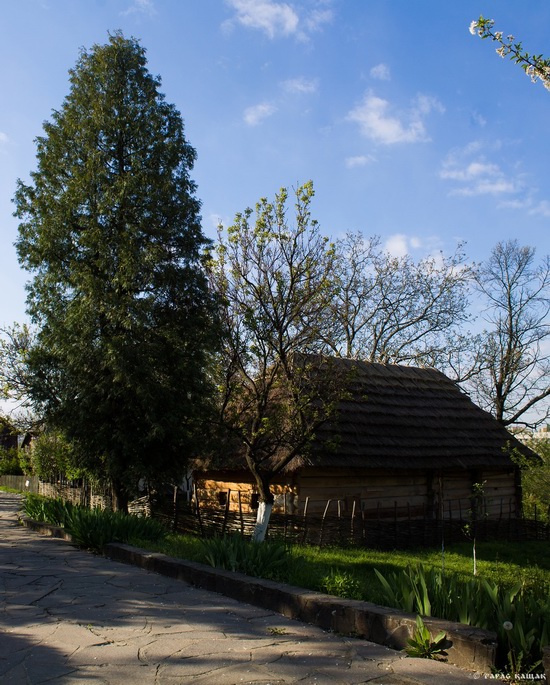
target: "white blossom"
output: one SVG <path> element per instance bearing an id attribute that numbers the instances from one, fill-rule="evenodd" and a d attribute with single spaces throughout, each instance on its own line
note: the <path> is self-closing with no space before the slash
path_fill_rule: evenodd
<path id="1" fill-rule="evenodd" d="M 502 627 L 505 629 L 503 630 L 509 631 L 513 629 L 513 625 L 512 622 L 508 621 L 504 621 L 506 622 L 503 622 Z"/>
<path id="2" fill-rule="evenodd" d="M 475 35 L 477 31 L 476 31 L 478 23 L 477 21 L 472 21 L 469 27 L 469 30 L 472 35 Z"/>

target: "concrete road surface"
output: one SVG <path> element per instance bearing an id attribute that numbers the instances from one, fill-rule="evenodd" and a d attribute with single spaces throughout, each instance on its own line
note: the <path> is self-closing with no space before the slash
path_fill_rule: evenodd
<path id="1" fill-rule="evenodd" d="M 17 522 L 18 496 L 0 492 L 0 576 L 1 580 L 0 651 L 0 685 L 76 684 L 111 685 L 289 685 L 295 683 L 325 685 L 347 685 L 365 683 L 384 685 L 464 685 L 473 681 L 474 675 L 435 661 L 405 658 L 402 654 L 363 640 L 341 637 L 258 608 L 157 575 L 78 550 L 66 542 L 38 535 Z"/>

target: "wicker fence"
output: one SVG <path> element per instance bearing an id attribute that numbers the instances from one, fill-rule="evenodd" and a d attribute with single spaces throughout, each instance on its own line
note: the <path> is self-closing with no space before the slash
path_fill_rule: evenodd
<path id="1" fill-rule="evenodd" d="M 290 542 L 323 546 L 338 545 L 361 546 L 380 549 L 403 549 L 421 547 L 435 547 L 445 543 L 457 542 L 475 538 L 479 541 L 494 541 L 550 540 L 550 524 L 537 519 L 517 518 L 510 510 L 502 505 L 500 517 L 491 519 L 481 516 L 477 519 L 453 517 L 419 517 L 407 516 L 397 509 L 378 509 L 373 512 L 354 511 L 350 513 L 328 514 L 329 502 L 323 515 L 304 514 L 272 514 L 269 527 L 269 536 L 282 538 Z M 246 512 L 241 508 L 237 511 L 230 510 L 229 506 L 213 508 L 183 501 L 177 495 L 171 500 L 167 498 L 153 505 L 152 515 L 163 521 L 165 525 L 175 532 L 189 533 L 204 536 L 221 535 L 234 532 L 247 536 L 251 534 L 255 524 L 255 514 Z"/>
<path id="2" fill-rule="evenodd" d="M 347 512 L 342 508 L 332 506 L 329 500 L 323 515 L 307 513 L 307 505 L 301 514 L 272 514 L 269 529 L 269 536 L 282 538 L 290 542 L 322 546 L 339 545 L 361 546 L 380 549 L 401 549 L 436 546 L 475 538 L 479 541 L 507 541 L 550 540 L 550 524 L 537 518 L 519 518 L 503 504 L 500 508 L 500 516 L 496 518 L 453 517 L 450 512 L 461 509 L 449 503 L 447 515 L 437 517 L 413 515 L 411 510 L 379 508 L 369 512 L 354 510 Z M 130 510 L 134 513 L 152 516 L 162 521 L 171 531 L 205 536 L 220 535 L 235 532 L 249 537 L 255 525 L 255 513 L 244 512 L 241 506 L 238 511 L 231 511 L 229 507 L 206 507 L 195 500 L 191 503 L 177 491 L 151 501 L 147 496 L 131 503 Z M 16 476 L 1 476 L 0 484 L 15 489 L 57 497 L 88 506 L 110 507 L 108 489 L 101 492 L 85 484 L 40 482 L 36 477 Z M 338 513 L 328 513 L 335 508 Z M 482 502 L 480 512 L 484 509 Z"/>

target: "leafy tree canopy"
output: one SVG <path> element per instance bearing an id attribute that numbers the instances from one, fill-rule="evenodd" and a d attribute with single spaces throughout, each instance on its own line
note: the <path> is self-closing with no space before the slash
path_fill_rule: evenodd
<path id="1" fill-rule="evenodd" d="M 181 114 L 159 93 L 160 79 L 148 73 L 144 47 L 116 32 L 106 45 L 96 45 L 89 51 L 83 50 L 70 76 L 70 91 L 62 105 L 44 125 L 44 135 L 37 139 L 37 168 L 28 184 L 19 180 L 14 202 L 20 223 L 17 249 L 21 265 L 33 275 L 28 287 L 27 310 L 38 330 L 36 341 L 27 356 L 31 400 L 68 439 L 76 442 L 83 466 L 113 481 L 122 508 L 139 476 L 153 480 L 180 475 L 187 456 L 196 448 L 197 421 L 204 415 L 208 386 L 206 373 L 213 336 L 211 300 L 203 268 L 202 253 L 207 242 L 202 233 L 195 185 L 188 175 L 197 155 L 185 138 Z"/>

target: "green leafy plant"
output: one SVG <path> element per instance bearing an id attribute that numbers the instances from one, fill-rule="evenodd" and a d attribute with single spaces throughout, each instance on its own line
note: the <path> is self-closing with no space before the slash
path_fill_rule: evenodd
<path id="1" fill-rule="evenodd" d="M 434 569 L 427 571 L 420 566 L 412 567 L 384 576 L 376 570 L 384 603 L 408 612 L 437 617 L 495 631 L 498 638 L 497 665 L 508 674 L 540 671 L 542 650 L 550 641 L 550 590 L 548 585 L 527 586 L 523 583 L 507 586 L 477 577 L 462 578 L 454 574 L 444 574 Z M 416 650 L 428 648 L 426 633 L 419 630 L 416 638 Z"/>
<path id="2" fill-rule="evenodd" d="M 362 599 L 362 592 L 360 583 L 352 573 L 346 571 L 331 569 L 328 575 L 323 577 L 321 583 L 321 589 L 325 592 L 331 595 L 353 599 Z"/>
<path id="3" fill-rule="evenodd" d="M 108 542 L 120 542 L 125 543 L 132 539 L 137 538 L 144 540 L 158 540 L 166 535 L 167 531 L 161 523 L 150 518 L 136 516 L 119 512 L 112 512 L 99 509 L 88 509 L 80 507 L 74 507 L 66 526 L 74 542 L 80 546 L 95 551 L 101 551 Z"/>
<path id="4" fill-rule="evenodd" d="M 6 448 L 0 447 L 0 475 L 22 475 L 23 473 L 20 462 L 17 448 Z"/>
<path id="5" fill-rule="evenodd" d="M 64 527 L 77 545 L 99 553 L 108 542 L 127 542 L 133 539 L 155 541 L 162 540 L 168 532 L 161 523 L 153 519 L 98 509 L 89 509 L 72 504 L 59 498 L 55 499 L 47 498 L 32 494 L 27 494 L 23 499 L 22 509 L 25 515 L 34 520 L 45 522 Z"/>
<path id="6" fill-rule="evenodd" d="M 416 619 L 416 628 L 412 638 L 408 639 L 408 647 L 404 650 L 409 656 L 414 657 L 438 660 L 443 659 L 447 654 L 445 650 L 447 645 L 446 634 L 444 631 L 440 631 L 433 640 L 430 632 L 423 622 L 422 618 L 418 615 Z"/>
<path id="7" fill-rule="evenodd" d="M 244 573 L 248 575 L 266 578 L 277 579 L 288 562 L 288 551 L 284 542 L 276 540 L 269 540 L 260 544 L 248 541 L 239 534 L 233 534 L 220 537 L 214 537 L 203 540 L 204 561 L 214 567 Z"/>
<path id="8" fill-rule="evenodd" d="M 60 498 L 49 498 L 34 494 L 29 493 L 24 496 L 22 506 L 22 511 L 27 517 L 40 522 L 45 522 L 59 526 L 66 527 L 71 517 L 74 507 L 71 503 Z"/>

